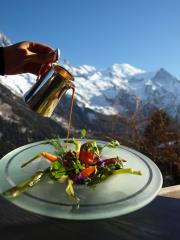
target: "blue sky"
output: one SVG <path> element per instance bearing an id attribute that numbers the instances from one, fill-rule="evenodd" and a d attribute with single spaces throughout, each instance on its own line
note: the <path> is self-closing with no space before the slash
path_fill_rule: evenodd
<path id="1" fill-rule="evenodd" d="M 65 1 L 57 0 L 13 0 L 1 1 L 1 12 L 0 31 L 5 33 L 13 43 L 25 40 L 31 40 L 41 42 L 49 45 L 55 48 L 59 47 L 61 49 L 62 57 L 68 59 L 73 66 L 85 64 L 92 65 L 98 68 L 105 68 L 115 63 L 127 63 L 140 68 L 151 71 L 163 67 L 180 79 L 180 0 L 63 0 Z"/>

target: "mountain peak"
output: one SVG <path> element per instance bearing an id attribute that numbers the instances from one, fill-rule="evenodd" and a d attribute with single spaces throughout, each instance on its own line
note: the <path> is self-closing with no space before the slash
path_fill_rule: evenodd
<path id="1" fill-rule="evenodd" d="M 172 75 L 168 72 L 168 71 L 163 68 L 160 68 L 156 73 L 153 79 L 155 81 L 159 80 L 157 81 L 163 81 L 163 82 L 172 80 L 173 82 L 176 78 Z"/>
<path id="2" fill-rule="evenodd" d="M 171 76 L 172 76 L 165 68 L 161 67 L 157 72 L 157 74 L 167 74 Z"/>
<path id="3" fill-rule="evenodd" d="M 114 64 L 109 68 L 111 72 L 112 71 L 115 75 L 122 77 L 130 77 L 136 74 L 142 73 L 146 72 L 145 71 L 139 68 L 137 68 L 127 63 L 119 64 L 116 63 Z"/>

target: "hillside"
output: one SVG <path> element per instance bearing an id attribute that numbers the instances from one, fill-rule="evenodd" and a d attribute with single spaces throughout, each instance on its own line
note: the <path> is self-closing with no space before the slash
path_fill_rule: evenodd
<path id="1" fill-rule="evenodd" d="M 54 121 L 50 119 L 44 118 L 33 112 L 26 107 L 22 99 L 14 94 L 4 86 L 0 84 L 0 157 L 12 150 L 18 147 L 32 142 L 46 139 L 58 134 L 63 137 L 67 136 L 66 135 L 66 130 Z"/>

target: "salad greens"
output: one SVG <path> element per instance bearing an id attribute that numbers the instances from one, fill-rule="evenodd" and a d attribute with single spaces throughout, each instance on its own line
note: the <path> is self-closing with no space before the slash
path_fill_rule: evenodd
<path id="1" fill-rule="evenodd" d="M 119 142 L 116 140 L 112 140 L 111 142 L 104 144 L 99 144 L 94 140 L 81 141 L 86 135 L 86 131 L 84 128 L 81 132 L 81 136 L 80 140 L 76 139 L 61 140 L 59 137 L 49 140 L 45 142 L 53 146 L 54 150 L 54 154 L 47 152 L 40 152 L 34 157 L 28 161 L 22 164 L 22 168 L 31 163 L 38 158 L 42 157 L 50 161 L 50 166 L 43 171 L 39 171 L 33 176 L 29 179 L 21 183 L 9 190 L 3 194 L 7 197 L 16 197 L 28 188 L 32 187 L 42 179 L 46 174 L 54 181 L 62 181 L 62 179 L 67 183 L 66 191 L 67 195 L 75 199 L 77 206 L 80 204 L 80 200 L 76 194 L 74 190 L 74 184 L 84 184 L 90 187 L 94 187 L 98 184 L 105 180 L 109 177 L 115 174 L 134 174 L 141 175 L 141 171 L 135 171 L 131 168 L 124 168 L 126 161 L 119 156 L 117 156 L 107 159 L 102 159 L 102 152 L 105 148 L 109 148 L 114 149 L 120 146 Z M 74 145 L 73 149 L 69 150 L 67 146 L 69 144 Z"/>

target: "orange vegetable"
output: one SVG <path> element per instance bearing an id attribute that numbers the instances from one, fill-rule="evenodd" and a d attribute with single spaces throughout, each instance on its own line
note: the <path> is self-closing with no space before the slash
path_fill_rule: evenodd
<path id="1" fill-rule="evenodd" d="M 81 176 L 83 177 L 87 177 L 92 174 L 95 170 L 96 169 L 95 166 L 90 166 L 81 171 Z"/>
<path id="2" fill-rule="evenodd" d="M 50 161 L 53 161 L 51 162 L 59 160 L 59 157 L 50 153 L 46 152 L 41 152 L 41 155 Z"/>

